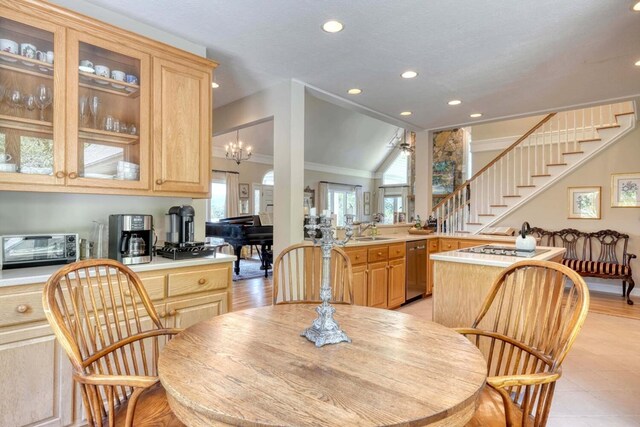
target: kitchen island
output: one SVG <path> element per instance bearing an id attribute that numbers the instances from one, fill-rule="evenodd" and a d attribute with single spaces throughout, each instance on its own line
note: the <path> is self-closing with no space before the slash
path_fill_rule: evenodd
<path id="1" fill-rule="evenodd" d="M 470 327 L 478 314 L 487 295 L 493 283 L 503 269 L 525 259 L 559 261 L 565 251 L 565 248 L 547 247 L 537 247 L 538 253 L 531 257 L 524 257 L 508 255 L 485 254 L 459 250 L 438 253 L 431 256 L 433 263 L 434 286 L 433 293 L 433 321 L 448 327 Z M 513 245 L 500 244 L 504 247 L 513 247 Z"/>

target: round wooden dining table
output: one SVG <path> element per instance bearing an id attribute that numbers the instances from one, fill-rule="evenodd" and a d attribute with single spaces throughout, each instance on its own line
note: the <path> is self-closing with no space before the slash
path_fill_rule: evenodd
<path id="1" fill-rule="evenodd" d="M 299 334 L 316 318 L 315 304 L 285 304 L 251 309 L 225 314 L 193 325 L 169 341 L 159 356 L 159 374 L 171 408 L 179 419 L 188 426 L 238 425 L 247 426 L 360 426 L 405 425 L 462 426 L 473 416 L 476 402 L 486 380 L 486 362 L 477 348 L 463 336 L 438 324 L 396 311 L 348 305 L 338 305 L 335 318 L 353 342 L 318 347 Z"/>

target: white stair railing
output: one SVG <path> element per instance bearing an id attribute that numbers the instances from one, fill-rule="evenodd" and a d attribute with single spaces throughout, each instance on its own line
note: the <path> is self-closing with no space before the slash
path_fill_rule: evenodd
<path id="1" fill-rule="evenodd" d="M 598 129 L 618 126 L 616 116 L 634 111 L 631 101 L 549 114 L 498 156 L 434 207 L 432 213 L 437 221 L 437 232 L 448 234 L 467 231 L 469 225 L 479 225 L 486 221 L 486 217 L 491 217 L 494 209 L 509 207 L 509 200 L 518 199 L 535 187 L 535 183 L 550 179 L 554 167 L 564 167 L 568 161 L 567 156 L 577 155 L 581 154 L 580 143 L 598 140 Z"/>

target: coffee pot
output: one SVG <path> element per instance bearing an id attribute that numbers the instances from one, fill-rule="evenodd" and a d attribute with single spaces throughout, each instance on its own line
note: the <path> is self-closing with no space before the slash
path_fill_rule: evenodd
<path id="1" fill-rule="evenodd" d="M 128 241 L 128 247 L 127 252 L 129 256 L 143 256 L 146 252 L 146 242 L 142 237 L 138 237 L 137 234 L 132 234 Z"/>

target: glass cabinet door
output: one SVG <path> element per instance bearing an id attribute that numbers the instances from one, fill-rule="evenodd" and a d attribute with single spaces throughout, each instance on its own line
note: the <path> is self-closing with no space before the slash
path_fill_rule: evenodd
<path id="1" fill-rule="evenodd" d="M 46 22 L 11 11 L 5 10 L 0 12 L 0 183 L 64 184 L 64 83 L 60 84 L 64 78 L 64 32 L 61 28 Z"/>
<path id="2" fill-rule="evenodd" d="M 149 82 L 150 59 L 146 53 L 88 35 L 70 31 L 69 36 L 68 111 L 69 120 L 67 154 L 69 169 L 67 185 L 92 186 L 114 188 L 147 189 L 149 180 Z"/>

